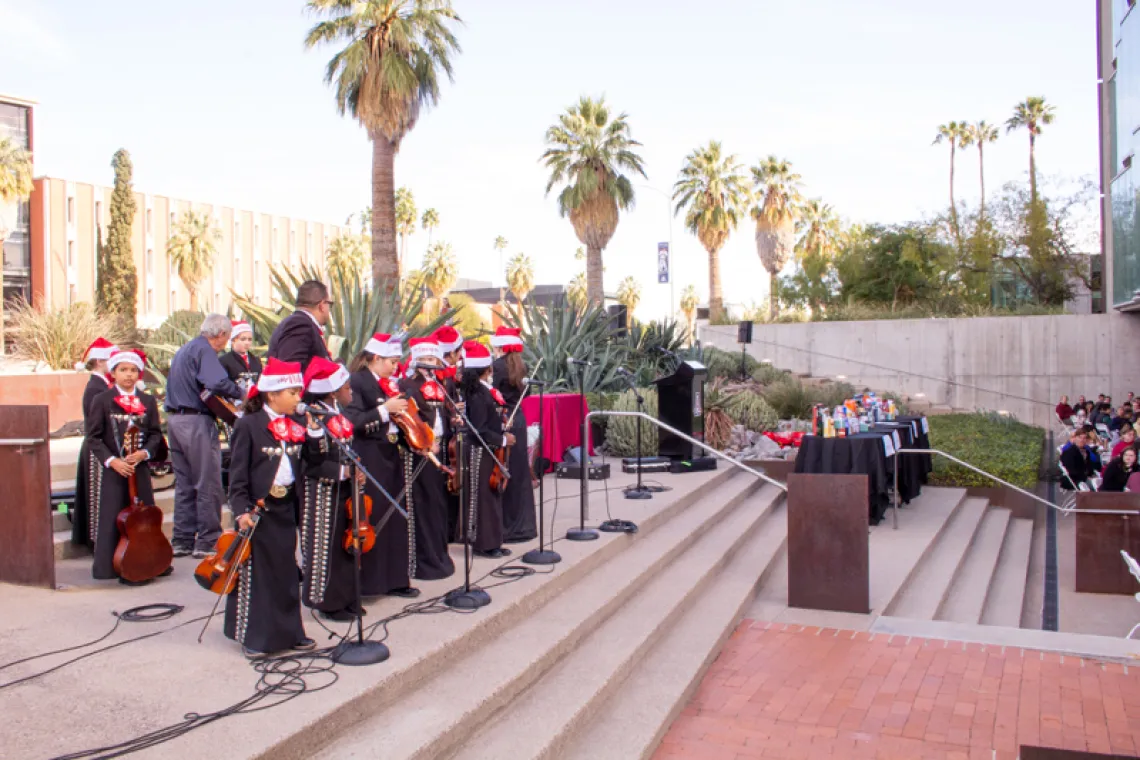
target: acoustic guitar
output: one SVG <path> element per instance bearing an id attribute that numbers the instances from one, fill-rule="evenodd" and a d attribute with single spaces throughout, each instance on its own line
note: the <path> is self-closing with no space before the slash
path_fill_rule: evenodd
<path id="1" fill-rule="evenodd" d="M 128 479 L 130 502 L 128 506 L 119 512 L 116 522 L 120 538 L 113 556 L 113 568 L 120 577 L 129 582 L 143 582 L 157 577 L 171 567 L 173 556 L 172 546 L 162 530 L 163 513 L 156 505 L 143 504 L 138 494 L 136 474 L 132 472 Z M 132 415 L 124 436 L 123 455 L 128 456 L 138 450 L 140 432 L 135 423 L 136 417 Z"/>

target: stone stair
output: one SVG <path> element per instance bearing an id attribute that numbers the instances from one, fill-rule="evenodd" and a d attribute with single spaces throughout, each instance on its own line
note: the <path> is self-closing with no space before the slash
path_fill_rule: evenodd
<path id="1" fill-rule="evenodd" d="M 724 473 L 671 514 L 643 528 L 620 553 L 613 554 L 525 617 L 497 627 L 497 634 L 455 655 L 453 661 L 427 678 L 402 682 L 384 694 L 384 707 L 367 713 L 351 730 L 337 732 L 329 742 L 309 756 L 323 758 L 556 757 L 576 750 L 585 731 L 612 731 L 599 716 L 629 708 L 624 689 L 649 690 L 656 695 L 654 703 L 639 702 L 658 722 L 644 721 L 644 747 L 652 747 L 741 614 L 786 537 L 782 491 L 735 471 Z M 666 681 L 645 681 L 667 673 Z"/>

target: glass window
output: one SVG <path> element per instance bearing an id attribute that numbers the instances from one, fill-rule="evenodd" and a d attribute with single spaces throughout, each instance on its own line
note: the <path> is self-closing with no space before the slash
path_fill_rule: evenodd
<path id="1" fill-rule="evenodd" d="M 102 202 L 95 202 L 95 216 L 96 224 L 102 224 Z"/>
<path id="2" fill-rule="evenodd" d="M 146 311 L 149 313 L 153 313 L 154 309 L 154 293 L 153 289 L 148 289 L 146 293 Z"/>
<path id="3" fill-rule="evenodd" d="M 0 103 L 0 137 L 6 137 L 12 139 L 15 144 L 24 149 L 28 149 L 28 115 L 29 111 L 28 107 L 11 104 Z"/>
<path id="4" fill-rule="evenodd" d="M 147 249 L 146 254 L 145 268 L 146 274 L 153 274 L 153 249 Z"/>
<path id="5" fill-rule="evenodd" d="M 74 241 L 67 241 L 67 264 L 68 268 L 73 268 L 75 265 L 75 260 L 74 249 L 75 245 Z"/>
<path id="6" fill-rule="evenodd" d="M 1113 288 L 1112 299 L 1115 306 L 1131 302 L 1135 296 L 1135 292 L 1140 286 L 1140 240 L 1138 240 L 1136 219 L 1137 207 L 1137 196 L 1133 181 L 1137 169 L 1133 168 L 1124 172 L 1115 179 L 1111 186 L 1112 221 L 1113 227 Z"/>
<path id="7" fill-rule="evenodd" d="M 69 196 L 66 201 L 66 215 L 68 224 L 74 224 L 75 215 L 74 211 L 75 199 Z"/>
<path id="8" fill-rule="evenodd" d="M 152 230 L 152 211 L 148 208 L 146 211 L 146 230 L 147 234 L 151 234 Z"/>

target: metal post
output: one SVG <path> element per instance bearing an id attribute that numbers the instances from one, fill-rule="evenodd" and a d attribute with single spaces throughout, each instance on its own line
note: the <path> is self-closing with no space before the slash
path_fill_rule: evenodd
<path id="1" fill-rule="evenodd" d="M 599 533 L 591 529 L 587 529 L 584 524 L 588 504 L 589 432 L 589 414 L 586 407 L 586 400 L 584 388 L 584 369 L 579 366 L 579 385 L 582 419 L 580 449 L 580 524 L 578 528 L 572 528 L 567 531 L 566 539 L 576 541 L 584 541 L 595 540 L 599 538 Z"/>
<path id="2" fill-rule="evenodd" d="M 894 472 L 894 489 L 892 505 L 893 521 L 893 529 L 898 530 L 898 513 L 900 497 L 899 492 L 899 483 L 900 455 L 897 451 L 895 455 L 896 458 Z"/>

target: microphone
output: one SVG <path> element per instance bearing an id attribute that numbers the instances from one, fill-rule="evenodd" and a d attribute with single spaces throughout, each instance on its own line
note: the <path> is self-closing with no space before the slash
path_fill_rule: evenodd
<path id="1" fill-rule="evenodd" d="M 567 358 L 568 366 L 593 366 L 593 363 L 585 360 L 575 358 L 571 356 Z"/>
<path id="2" fill-rule="evenodd" d="M 531 386 L 544 386 L 547 384 L 545 382 L 533 379 L 528 377 L 523 379 L 523 383 L 524 387 Z"/>
<path id="3" fill-rule="evenodd" d="M 330 410 L 319 409 L 312 405 L 300 402 L 295 409 L 295 413 L 300 414 L 306 414 L 306 413 L 318 416 L 334 416 L 338 413 Z"/>

